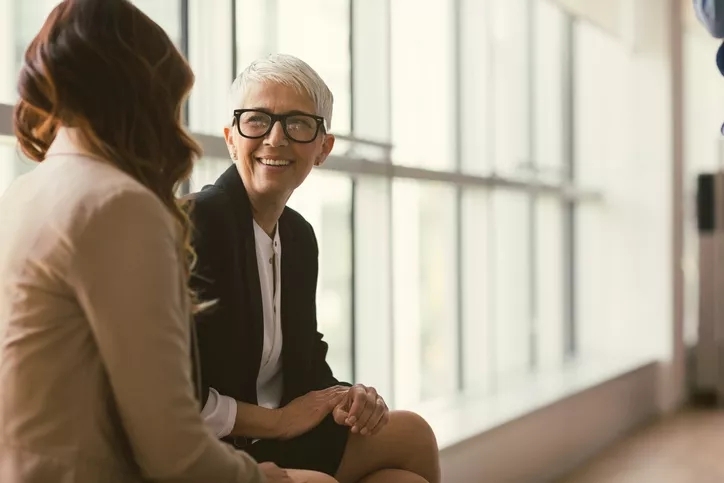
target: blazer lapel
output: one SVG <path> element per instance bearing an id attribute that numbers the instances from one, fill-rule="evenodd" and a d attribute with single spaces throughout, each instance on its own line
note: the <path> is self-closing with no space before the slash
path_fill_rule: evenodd
<path id="1" fill-rule="evenodd" d="M 249 338 L 251 343 L 244 344 L 246 355 L 246 362 L 254 367 L 254 383 L 252 387 L 256 387 L 256 377 L 260 367 L 263 348 L 264 327 L 262 299 L 257 260 L 255 239 L 253 227 L 253 218 L 249 198 L 236 166 L 232 164 L 215 183 L 228 194 L 238 229 L 241 233 L 244 242 L 243 251 L 240 255 L 240 261 L 243 266 L 243 271 L 240 278 L 236 277 L 234 288 L 240 295 L 245 289 L 248 296 L 248 313 L 241 313 L 242 320 L 236 321 L 244 327 L 244 335 Z"/>

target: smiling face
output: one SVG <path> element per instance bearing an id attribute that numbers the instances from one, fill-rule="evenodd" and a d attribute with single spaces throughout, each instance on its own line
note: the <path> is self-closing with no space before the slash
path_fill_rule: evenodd
<path id="1" fill-rule="evenodd" d="M 249 195 L 254 200 L 264 199 L 277 203 L 285 203 L 294 190 L 302 183 L 315 165 L 321 165 L 329 154 L 334 144 L 334 135 L 326 134 L 321 127 L 315 140 L 309 143 L 298 143 L 286 137 L 281 122 L 276 122 L 267 136 L 257 139 L 252 139 L 241 136 L 236 125 L 225 128 L 224 132 L 227 145 Z M 290 86 L 273 82 L 267 82 L 249 85 L 241 108 L 260 110 L 271 114 L 304 113 L 316 115 L 315 105 L 310 98 Z"/>

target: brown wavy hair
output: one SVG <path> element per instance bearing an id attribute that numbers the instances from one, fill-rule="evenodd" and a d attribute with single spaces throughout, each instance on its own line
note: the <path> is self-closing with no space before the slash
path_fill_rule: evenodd
<path id="1" fill-rule="evenodd" d="M 163 29 L 127 0 L 65 0 L 55 7 L 26 51 L 18 82 L 19 100 L 14 109 L 14 131 L 23 152 L 31 159 L 41 163 L 60 126 L 73 128 L 80 133 L 79 140 L 89 152 L 109 161 L 151 190 L 164 204 L 177 221 L 180 230 L 179 249 L 188 281 L 195 257 L 190 241 L 192 228 L 186 210 L 176 202 L 176 191 L 180 183 L 189 177 L 195 159 L 201 155 L 201 149 L 182 126 L 182 109 L 194 81 L 193 71 Z"/>

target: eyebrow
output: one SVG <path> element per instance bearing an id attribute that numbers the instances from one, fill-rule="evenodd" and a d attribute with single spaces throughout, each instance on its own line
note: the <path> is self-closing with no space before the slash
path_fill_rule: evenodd
<path id="1" fill-rule="evenodd" d="M 245 110 L 251 110 L 264 112 L 269 114 L 288 115 L 304 115 L 317 116 L 317 115 L 309 112 L 298 110 L 292 110 L 280 113 L 274 113 L 269 109 L 261 107 L 250 107 Z"/>

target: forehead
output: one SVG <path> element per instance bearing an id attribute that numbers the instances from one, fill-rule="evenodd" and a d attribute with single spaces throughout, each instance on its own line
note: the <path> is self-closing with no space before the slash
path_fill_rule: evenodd
<path id="1" fill-rule="evenodd" d="M 292 86 L 287 85 L 275 82 L 266 82 L 262 83 L 254 83 L 249 85 L 246 91 L 242 105 L 243 109 L 263 108 L 274 113 L 280 113 L 292 111 L 301 111 L 316 114 L 316 108 L 314 103 L 310 97 Z"/>

